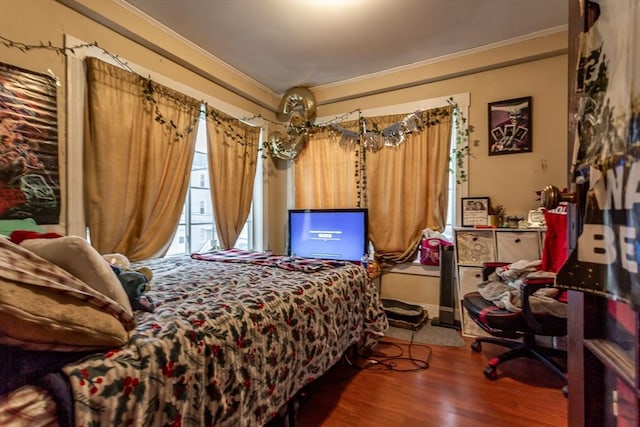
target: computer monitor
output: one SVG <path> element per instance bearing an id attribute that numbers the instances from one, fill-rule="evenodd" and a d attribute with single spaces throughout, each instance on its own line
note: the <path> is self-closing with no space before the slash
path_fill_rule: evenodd
<path id="1" fill-rule="evenodd" d="M 310 258 L 352 261 L 360 261 L 363 255 L 368 254 L 368 211 L 364 208 L 353 208 L 351 209 L 296 209 L 288 211 L 288 252 L 290 256 L 296 256 Z"/>

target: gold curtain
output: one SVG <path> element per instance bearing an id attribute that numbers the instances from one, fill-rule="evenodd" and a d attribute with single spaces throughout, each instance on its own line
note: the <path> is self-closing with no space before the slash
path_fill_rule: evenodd
<path id="1" fill-rule="evenodd" d="M 394 148 L 386 147 L 374 153 L 367 152 L 366 164 L 367 176 L 367 191 L 369 214 L 369 233 L 376 252 L 376 256 L 384 264 L 394 264 L 413 261 L 424 228 L 442 231 L 446 223 L 448 200 L 449 159 L 452 125 L 452 106 L 420 112 L 422 122 L 430 124 L 420 131 L 406 134 L 403 142 Z M 369 129 L 375 122 L 380 130 L 402 120 L 405 115 L 397 115 L 364 119 Z"/>
<path id="2" fill-rule="evenodd" d="M 170 243 L 180 216 L 188 187 L 196 134 L 194 129 L 199 115 L 201 102 L 169 88 L 150 82 L 156 104 L 146 99 L 143 92 L 145 80 L 138 75 L 94 58 L 87 58 L 88 98 L 85 122 L 86 126 L 84 146 L 85 212 L 92 243 L 100 253 L 120 252 L 135 261 L 164 254 Z M 156 107 L 166 121 L 165 125 L 156 121 Z M 169 128 L 169 123 L 175 124 L 177 130 Z"/>
<path id="3" fill-rule="evenodd" d="M 335 135 L 325 128 L 311 135 L 307 146 L 296 159 L 294 165 L 294 181 L 295 189 L 294 204 L 296 208 L 302 209 L 325 208 L 349 208 L 356 207 L 358 199 L 357 195 L 356 174 L 357 170 L 356 161 L 358 157 L 356 144 L 347 143 L 339 143 L 340 135 Z M 358 120 L 339 124 L 344 128 L 356 132 L 358 131 Z"/>
<path id="4" fill-rule="evenodd" d="M 207 124 L 208 158 L 212 199 L 218 236 L 223 248 L 228 249 L 234 246 L 250 212 L 257 162 L 260 128 L 248 125 L 238 120 L 226 116 L 222 113 L 207 107 Z M 224 117 L 224 121 L 214 120 L 211 116 Z M 229 127 L 232 122 L 233 129 Z"/>

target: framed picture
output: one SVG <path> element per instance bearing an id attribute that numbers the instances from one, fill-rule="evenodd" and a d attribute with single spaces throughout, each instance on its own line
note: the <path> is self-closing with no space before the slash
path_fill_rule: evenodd
<path id="1" fill-rule="evenodd" d="M 513 99 L 488 103 L 489 138 L 488 153 L 490 155 L 510 154 L 528 152 L 532 151 L 532 97 L 524 97 Z"/>
<path id="2" fill-rule="evenodd" d="M 461 197 L 462 219 L 462 227 L 468 227 L 478 225 L 488 225 L 488 218 L 490 202 L 489 197 Z"/>

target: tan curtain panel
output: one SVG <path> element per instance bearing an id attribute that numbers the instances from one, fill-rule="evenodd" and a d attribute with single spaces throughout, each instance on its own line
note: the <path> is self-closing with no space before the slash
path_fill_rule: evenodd
<path id="1" fill-rule="evenodd" d="M 396 147 L 386 147 L 374 153 L 367 153 L 367 191 L 369 214 L 369 233 L 376 252 L 376 256 L 384 264 L 393 264 L 413 261 L 423 229 L 428 227 L 434 230 L 443 231 L 446 221 L 448 199 L 449 155 L 452 127 L 452 106 L 421 112 L 422 123 L 430 123 L 422 131 L 406 134 L 403 142 Z M 367 128 L 372 128 L 375 122 L 380 130 L 402 120 L 405 115 L 366 118 Z"/>
<path id="2" fill-rule="evenodd" d="M 234 246 L 250 212 L 257 164 L 260 128 L 248 125 L 207 106 L 207 124 L 208 156 L 211 190 L 217 233 L 223 248 L 228 249 Z"/>
<path id="3" fill-rule="evenodd" d="M 294 165 L 294 202 L 295 208 L 302 209 L 325 208 L 352 208 L 357 206 L 357 169 L 356 164 L 358 147 L 354 144 L 340 142 L 340 135 L 332 134 L 329 130 L 325 129 L 310 136 L 307 146 L 296 159 Z M 358 120 L 339 124 L 344 128 L 356 132 L 358 131 Z"/>
<path id="4" fill-rule="evenodd" d="M 84 146 L 85 212 L 92 243 L 100 253 L 120 252 L 135 261 L 165 254 L 179 220 L 188 187 L 193 156 L 200 102 L 169 88 L 145 80 L 138 75 L 94 58 L 87 58 L 88 95 L 86 114 L 86 126 Z M 151 88 L 155 103 L 144 98 Z M 165 124 L 157 122 L 156 117 L 164 117 Z M 170 123 L 175 124 L 175 129 L 170 128 Z"/>

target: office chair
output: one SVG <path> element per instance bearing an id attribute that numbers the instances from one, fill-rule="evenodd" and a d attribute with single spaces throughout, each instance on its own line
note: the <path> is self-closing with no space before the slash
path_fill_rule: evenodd
<path id="1" fill-rule="evenodd" d="M 492 336 L 476 338 L 471 347 L 475 352 L 481 352 L 481 342 L 497 344 L 510 349 L 491 360 L 484 370 L 486 378 L 493 380 L 497 378 L 497 366 L 505 362 L 520 357 L 532 358 L 541 362 L 562 379 L 565 384 L 562 389 L 564 396 L 568 396 L 566 372 L 556 359 L 566 359 L 567 355 L 565 350 L 540 345 L 536 340 L 536 336 L 556 337 L 567 337 L 567 318 L 532 311 L 530 297 L 540 289 L 554 286 L 554 278 L 525 278 L 520 287 L 521 312 L 513 312 L 497 307 L 494 303 L 483 298 L 480 292 L 471 292 L 463 297 L 463 305 L 472 320 Z M 544 210 L 546 230 L 540 269 L 544 271 L 557 273 L 567 259 L 567 203 L 562 201 L 557 208 Z M 484 263 L 482 279 L 487 281 L 491 272 L 509 263 Z M 556 298 L 559 303 L 566 303 L 566 291 L 561 291 Z"/>

